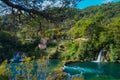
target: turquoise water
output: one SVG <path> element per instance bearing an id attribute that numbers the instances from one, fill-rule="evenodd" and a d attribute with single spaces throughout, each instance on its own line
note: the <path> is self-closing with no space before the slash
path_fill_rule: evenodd
<path id="1" fill-rule="evenodd" d="M 7 65 L 7 69 L 8 67 L 11 73 L 11 75 L 10 79 L 13 80 L 15 79 L 17 75 L 19 75 L 25 78 L 25 80 L 28 75 L 27 74 L 33 75 L 31 77 L 31 79 L 34 75 L 35 76 L 39 79 L 37 80 L 45 80 L 49 73 L 53 71 L 54 67 L 55 69 L 56 67 L 59 63 L 61 61 L 57 60 L 50 60 L 46 62 L 48 63 L 44 65 L 44 63 L 42 62 L 36 63 L 36 61 L 30 64 L 27 64 L 27 65 L 23 63 L 21 66 L 21 63 L 11 63 Z M 30 70 L 30 74 L 29 72 Z"/>
<path id="2" fill-rule="evenodd" d="M 68 65 L 64 66 L 64 71 L 66 72 L 70 75 L 75 75 L 79 74 L 81 76 L 85 78 L 85 80 L 120 80 L 120 64 L 118 63 L 101 63 L 87 62 L 82 63 L 78 62 L 76 63 L 66 64 Z"/>
<path id="3" fill-rule="evenodd" d="M 90 62 L 86 62 L 80 63 L 82 62 L 78 62 L 74 63 L 71 63 L 64 66 L 64 72 L 68 73 L 70 75 L 78 75 L 78 74 L 84 78 L 84 80 L 120 80 L 120 64 L 118 63 L 100 63 Z M 34 68 L 31 72 L 32 75 L 34 75 L 39 72 L 40 72 L 39 76 L 38 77 L 40 79 L 46 78 L 48 73 L 52 71 L 58 64 L 59 66 L 60 61 L 58 60 L 50 60 L 47 66 L 47 68 L 44 68 L 45 67 L 44 65 L 43 68 L 42 68 L 41 67 L 43 66 L 40 66 L 38 68 L 38 64 L 34 64 Z M 13 79 L 15 78 L 17 74 L 20 74 L 24 76 L 23 73 L 26 74 L 27 74 L 27 69 L 25 67 L 27 66 L 22 65 L 22 66 L 18 63 L 12 63 L 11 65 L 10 63 L 12 74 L 13 72 L 13 76 L 10 78 Z M 16 68 L 17 67 L 21 68 L 22 69 L 18 72 Z M 44 70 L 48 72 L 45 73 L 41 72 L 42 70 L 41 69 L 46 69 Z M 39 77 L 41 76 L 42 74 L 42 77 Z M 67 80 L 69 80 L 68 78 Z M 47 75 L 44 75 L 45 74 Z"/>

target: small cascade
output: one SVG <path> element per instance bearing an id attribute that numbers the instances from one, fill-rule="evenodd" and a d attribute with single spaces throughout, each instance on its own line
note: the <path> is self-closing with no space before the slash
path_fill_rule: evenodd
<path id="1" fill-rule="evenodd" d="M 9 61 L 15 62 L 19 62 L 24 61 L 23 58 L 24 57 L 26 56 L 24 52 L 23 54 L 18 53 Z"/>
<path id="2" fill-rule="evenodd" d="M 96 61 L 97 62 L 101 62 L 102 50 L 100 50 L 98 57 Z"/>
<path id="3" fill-rule="evenodd" d="M 18 54 L 13 57 L 13 61 L 17 61 L 20 56 L 20 55 L 21 54 L 17 53 Z"/>
<path id="4" fill-rule="evenodd" d="M 91 62 L 101 62 L 101 60 L 102 52 L 104 51 L 100 50 L 97 60 Z"/>
<path id="5" fill-rule="evenodd" d="M 104 62 L 107 62 L 107 59 L 105 54 L 104 57 Z"/>
<path id="6" fill-rule="evenodd" d="M 105 62 L 107 62 L 106 58 L 104 61 Z"/>

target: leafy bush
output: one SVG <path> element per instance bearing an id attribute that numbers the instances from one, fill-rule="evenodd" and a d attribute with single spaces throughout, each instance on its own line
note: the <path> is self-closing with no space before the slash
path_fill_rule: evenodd
<path id="1" fill-rule="evenodd" d="M 120 60 L 120 49 L 116 48 L 113 48 L 113 45 L 111 43 L 110 48 L 110 61 L 113 62 L 117 62 L 115 61 Z"/>

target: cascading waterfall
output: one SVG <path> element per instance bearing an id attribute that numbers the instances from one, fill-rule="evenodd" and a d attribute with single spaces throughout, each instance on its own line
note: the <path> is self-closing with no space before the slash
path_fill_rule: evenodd
<path id="1" fill-rule="evenodd" d="M 101 62 L 101 60 L 102 50 L 100 50 L 98 57 L 96 61 L 97 62 Z"/>
<path id="2" fill-rule="evenodd" d="M 18 59 L 20 56 L 18 52 L 13 58 L 13 61 L 19 60 Z"/>
<path id="3" fill-rule="evenodd" d="M 101 60 L 102 52 L 104 51 L 100 50 L 97 60 L 91 62 L 101 62 Z"/>
<path id="4" fill-rule="evenodd" d="M 20 61 L 24 61 L 22 57 L 25 57 L 25 53 L 24 52 L 21 56 L 19 52 L 18 52 L 11 60 L 11 61 L 15 61 L 19 62 Z"/>

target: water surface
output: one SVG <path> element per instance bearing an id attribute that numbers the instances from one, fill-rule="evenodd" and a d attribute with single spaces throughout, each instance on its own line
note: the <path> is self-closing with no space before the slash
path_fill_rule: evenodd
<path id="1" fill-rule="evenodd" d="M 77 75 L 78 74 L 85 78 L 85 80 L 97 80 L 95 79 L 102 80 L 120 80 L 120 64 L 118 63 L 102 63 L 88 62 L 82 62 L 84 63 L 76 62 L 78 63 L 73 63 L 65 65 L 64 67 L 64 71 L 71 75 Z"/>

